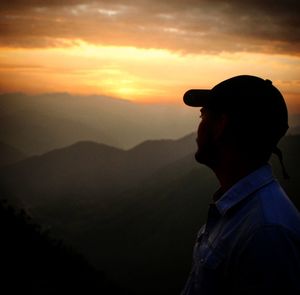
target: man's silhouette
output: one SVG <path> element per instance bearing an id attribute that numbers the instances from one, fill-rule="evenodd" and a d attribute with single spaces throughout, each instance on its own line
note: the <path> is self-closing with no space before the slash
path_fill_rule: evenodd
<path id="1" fill-rule="evenodd" d="M 188 90 L 184 96 L 184 101 L 188 106 L 201 107 L 201 121 L 198 128 L 197 141 L 198 149 L 195 156 L 196 160 L 212 169 L 220 183 L 220 188 L 214 195 L 208 211 L 207 222 L 199 231 L 194 249 L 193 266 L 182 295 L 237 294 L 300 294 L 300 215 L 272 174 L 271 168 L 268 162 L 272 153 L 278 154 L 282 165 L 284 176 L 288 177 L 283 165 L 281 152 L 276 145 L 288 128 L 288 115 L 286 105 L 283 97 L 277 88 L 273 86 L 271 81 L 252 76 L 243 75 L 231 78 L 220 83 L 210 90 Z"/>

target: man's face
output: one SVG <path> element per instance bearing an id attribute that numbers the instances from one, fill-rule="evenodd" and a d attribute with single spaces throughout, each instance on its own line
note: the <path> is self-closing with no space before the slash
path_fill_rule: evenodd
<path id="1" fill-rule="evenodd" d="M 195 155 L 195 158 L 199 163 L 204 164 L 210 167 L 213 167 L 217 159 L 216 147 L 216 138 L 215 134 L 216 124 L 216 116 L 210 112 L 207 108 L 203 107 L 200 111 L 201 115 L 200 114 L 201 121 L 198 128 L 196 141 L 197 143 L 198 149 Z"/>

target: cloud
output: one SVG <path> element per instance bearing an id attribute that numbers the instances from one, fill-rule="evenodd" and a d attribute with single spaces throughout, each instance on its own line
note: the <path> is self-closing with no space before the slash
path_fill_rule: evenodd
<path id="1" fill-rule="evenodd" d="M 1 16 L 0 45 L 15 47 L 45 47 L 70 46 L 79 39 L 93 44 L 131 46 L 146 48 L 163 48 L 184 53 L 210 53 L 246 51 L 251 52 L 281 53 L 299 55 L 300 51 L 300 2 L 295 0 L 274 1 L 240 0 L 223 1 L 219 0 L 169 0 L 165 1 L 157 0 L 123 0 L 107 1 L 101 0 L 95 1 L 71 0 L 67 1 L 51 0 L 33 0 L 29 1 L 15 0 L 8 1 L 4 0 L 0 4 Z"/>

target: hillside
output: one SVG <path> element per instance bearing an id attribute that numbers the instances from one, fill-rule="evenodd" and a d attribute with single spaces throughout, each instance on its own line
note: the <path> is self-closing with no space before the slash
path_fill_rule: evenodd
<path id="1" fill-rule="evenodd" d="M 0 173 L 1 177 L 1 185 L 3 189 L 7 188 L 7 192 L 23 203 L 24 206 L 29 207 L 49 206 L 49 202 L 54 203 L 58 200 L 61 202 L 66 198 L 72 201 L 72 203 L 81 202 L 96 202 L 101 203 L 103 199 L 109 200 L 111 196 L 135 185 L 140 181 L 148 177 L 155 171 L 179 158 L 189 154 L 194 145 L 193 139 L 194 135 L 189 135 L 177 141 L 172 140 L 154 141 L 148 141 L 130 150 L 126 151 L 102 144 L 86 141 L 77 143 L 61 149 L 54 150 L 40 156 L 34 156 L 3 169 Z"/>
<path id="2" fill-rule="evenodd" d="M 57 236 L 81 251 L 94 266 L 104 270 L 116 281 L 130 289 L 134 286 L 135 291 L 139 294 L 179 294 L 190 267 L 191 254 L 196 232 L 205 220 L 206 212 L 212 194 L 218 187 L 217 181 L 211 171 L 205 167 L 195 163 L 193 153 L 196 147 L 194 134 L 177 140 L 147 141 L 127 151 L 91 142 L 81 142 L 65 148 L 52 151 L 41 156 L 30 158 L 1 170 L 1 187 L 3 196 L 13 199 L 24 207 L 39 223 L 49 227 Z M 287 181 L 282 179 L 279 163 L 276 158 L 272 158 L 275 174 L 280 180 L 296 205 L 300 208 L 300 175 L 298 167 L 300 162 L 300 136 L 287 136 L 281 141 L 286 166 L 291 178 Z"/>
<path id="3" fill-rule="evenodd" d="M 1 283 L 0 288 L 1 294 L 28 294 L 32 295 L 49 294 L 63 294 L 67 293 L 78 294 L 91 294 L 95 293 L 102 294 L 131 294 L 108 280 L 104 273 L 98 271 L 86 262 L 83 256 L 79 254 L 70 247 L 66 247 L 62 241 L 51 238 L 49 231 L 44 231 L 36 224 L 31 219 L 24 211 L 17 211 L 5 202 L 0 201 L 0 232 L 1 242 L 0 247 L 1 269 Z"/>
<path id="4" fill-rule="evenodd" d="M 16 148 L 9 145 L 5 143 L 1 142 L 0 143 L 0 167 L 9 165 L 20 161 L 26 158 L 26 155 L 21 151 Z"/>

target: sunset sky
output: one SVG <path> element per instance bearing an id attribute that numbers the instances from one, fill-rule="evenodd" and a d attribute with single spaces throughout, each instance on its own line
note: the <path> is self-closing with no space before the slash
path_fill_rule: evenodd
<path id="1" fill-rule="evenodd" d="M 300 2 L 295 0 L 274 1 L 240 0 L 225 1 L 217 0 L 115 0 L 109 1 L 93 0 L 1 0 L 0 5 L 0 92 L 23 92 L 27 93 L 68 92 L 74 94 L 100 94 L 142 102 L 181 103 L 182 94 L 189 88 L 204 87 L 210 88 L 220 81 L 238 74 L 251 74 L 270 79 L 283 92 L 291 112 L 300 113 Z"/>

